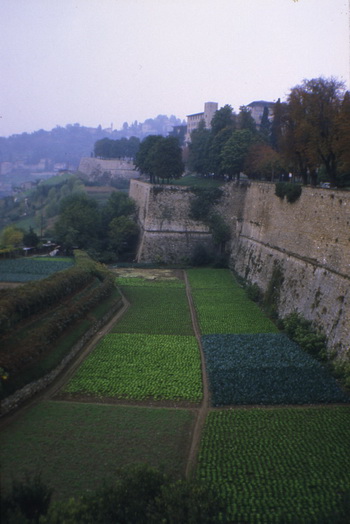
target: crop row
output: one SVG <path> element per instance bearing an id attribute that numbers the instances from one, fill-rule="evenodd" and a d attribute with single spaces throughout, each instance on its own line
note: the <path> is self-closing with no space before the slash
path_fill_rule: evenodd
<path id="1" fill-rule="evenodd" d="M 229 270 L 225 269 L 195 268 L 197 269 L 191 269 L 187 271 L 188 278 L 192 289 L 209 288 L 213 289 L 216 288 L 237 288 L 237 290 L 243 291 L 236 282 L 233 278 L 232 274 Z"/>
<path id="2" fill-rule="evenodd" d="M 202 342 L 209 379 L 213 406 L 222 406 L 236 404 L 297 404 L 350 402 L 349 396 L 340 389 L 335 380 L 321 364 L 303 351 L 284 334 L 257 334 L 233 335 L 207 335 L 202 337 Z"/>
<path id="3" fill-rule="evenodd" d="M 218 270 L 204 269 L 202 270 L 192 270 L 188 271 L 189 278 L 200 327 L 202 334 L 247 333 L 277 333 L 278 329 L 262 312 L 257 304 L 248 299 L 243 289 L 237 284 L 232 275 L 228 270 Z"/>
<path id="4" fill-rule="evenodd" d="M 147 399 L 164 400 L 184 400 L 198 403 L 202 397 L 201 368 L 199 350 L 195 337 L 189 336 L 178 336 L 131 334 L 120 334 L 107 334 L 78 370 L 76 374 L 65 388 L 65 392 L 76 394 L 89 394 L 104 397 L 111 397 L 122 399 L 143 400 Z"/>
<path id="5" fill-rule="evenodd" d="M 153 288 L 158 287 L 165 288 L 163 287 L 180 288 L 184 288 L 186 284 L 182 280 L 175 278 L 153 279 L 138 277 L 117 277 L 116 282 L 118 286 L 133 286 L 151 287 Z"/>
<path id="6" fill-rule="evenodd" d="M 213 411 L 208 414 L 201 442 L 197 472 L 197 478 L 208 482 L 218 489 L 227 508 L 227 521 L 246 522 L 250 524 L 292 522 L 308 524 L 319 522 L 334 522 L 334 515 L 341 505 L 342 496 L 350 491 L 350 407 L 330 407 L 309 408 L 242 409 Z M 345 516 L 336 522 L 346 522 Z"/>
<path id="7" fill-rule="evenodd" d="M 115 325 L 112 330 L 113 332 L 126 333 L 174 334 L 177 335 L 192 335 L 193 331 L 190 312 L 185 290 L 186 289 L 178 288 L 157 287 L 153 288 L 148 286 L 142 287 L 140 286 L 130 287 L 125 286 L 122 290 L 126 297 L 131 302 L 131 306 L 124 315 Z"/>
<path id="8" fill-rule="evenodd" d="M 66 269 L 74 265 L 74 259 L 65 258 L 67 259 L 60 258 L 59 260 L 53 259 L 49 259 L 45 257 L 44 259 L 38 258 L 31 258 L 9 259 L 0 260 L 0 280 L 5 282 L 25 282 L 33 280 L 39 280 L 59 271 Z"/>

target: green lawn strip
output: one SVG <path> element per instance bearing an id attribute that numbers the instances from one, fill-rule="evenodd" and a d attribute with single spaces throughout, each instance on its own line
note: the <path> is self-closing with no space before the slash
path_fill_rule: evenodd
<path id="1" fill-rule="evenodd" d="M 216 486 L 226 503 L 228 521 L 256 524 L 292 523 L 307 524 L 319 522 L 334 522 L 333 517 L 341 505 L 342 496 L 350 491 L 350 407 L 305 408 L 241 409 L 209 412 L 202 437 L 196 476 Z M 343 519 L 335 522 L 346 522 L 343 514 Z"/>
<path id="2" fill-rule="evenodd" d="M 0 281 L 7 281 L 26 282 L 28 281 L 42 279 L 58 271 L 66 269 L 74 265 L 74 259 L 60 257 L 57 261 L 55 258 L 40 257 L 36 258 L 29 258 L 7 259 L 0 260 Z"/>
<path id="3" fill-rule="evenodd" d="M 112 332 L 127 333 L 136 333 L 193 335 L 193 330 L 189 306 L 186 295 L 185 289 L 170 288 L 166 287 L 135 287 L 125 286 L 121 290 L 132 305 L 123 316 L 112 328 Z"/>
<path id="4" fill-rule="evenodd" d="M 75 375 L 65 387 L 64 392 L 75 394 L 87 394 L 104 397 L 114 397 L 119 399 L 146 400 L 145 399 L 199 402 L 202 397 L 201 368 L 200 356 L 196 338 L 191 336 L 179 336 L 132 334 L 116 334 L 112 333 L 105 336 L 81 366 Z"/>
<path id="5" fill-rule="evenodd" d="M 194 417 L 192 411 L 160 408 L 155 409 L 147 408 L 112 406 L 70 402 L 46 401 L 32 408 L 13 423 L 5 428 L 0 435 L 2 489 L 8 488 L 13 479 L 22 478 L 25 471 L 42 473 L 43 480 L 54 488 L 56 498 L 67 498 L 96 490 L 103 482 L 113 481 L 118 473 L 118 468 L 132 464 L 147 463 L 154 467 L 163 468 L 165 472 L 177 476 L 183 474 L 189 445 L 189 440 Z"/>
<path id="6" fill-rule="evenodd" d="M 117 277 L 116 282 L 118 286 L 128 286 L 155 287 L 160 287 L 181 288 L 185 288 L 185 282 L 177 278 L 168 278 L 170 277 L 163 278 L 159 278 L 150 279 L 152 278 L 133 277 L 129 276 L 127 277 Z"/>
<path id="7" fill-rule="evenodd" d="M 336 381 L 322 364 L 303 351 L 298 345 L 283 334 L 252 334 L 234 335 L 227 334 L 223 335 L 207 335 L 202 337 L 202 343 L 210 385 L 212 402 L 214 406 L 221 406 L 237 404 L 259 404 L 264 405 L 285 404 L 339 403 L 343 402 L 350 403 L 350 396 L 341 390 Z"/>

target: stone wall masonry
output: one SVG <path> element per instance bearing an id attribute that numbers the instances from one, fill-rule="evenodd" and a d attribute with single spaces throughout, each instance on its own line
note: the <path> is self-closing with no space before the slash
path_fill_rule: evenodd
<path id="1" fill-rule="evenodd" d="M 103 159 L 91 157 L 84 157 L 81 158 L 78 170 L 82 173 L 86 174 L 91 180 L 97 179 L 105 173 L 109 174 L 111 178 L 120 178 L 129 179 L 139 177 L 139 172 L 135 170 L 134 163 L 128 159 Z"/>
<path id="2" fill-rule="evenodd" d="M 194 197 L 193 193 L 186 188 L 182 187 L 163 185 L 154 185 L 131 179 L 129 196 L 135 200 L 138 210 L 138 218 L 141 231 L 141 238 L 137 258 L 138 262 L 181 263 L 192 258 L 197 245 L 205 246 L 210 251 L 214 249 L 211 235 L 208 228 L 203 223 L 189 219 L 190 199 Z"/>
<path id="3" fill-rule="evenodd" d="M 322 329 L 329 339 L 329 347 L 336 349 L 340 357 L 350 350 L 350 192 L 317 188 L 303 187 L 300 198 L 291 204 L 275 195 L 275 185 L 270 183 L 253 182 L 247 184 L 228 183 L 223 186 L 224 195 L 217 209 L 231 228 L 231 239 L 227 246 L 230 266 L 240 275 L 264 290 L 268 288 L 274 269 L 277 263 L 284 275 L 278 306 L 278 313 L 282 318 L 290 312 L 297 311 Z M 189 219 L 189 204 L 192 194 L 188 189 L 171 186 L 156 186 L 132 180 L 129 195 L 136 200 L 139 210 L 139 219 L 143 235 L 137 260 L 148 261 L 179 262 L 190 257 L 196 245 L 201 244 L 213 249 L 209 231 L 204 225 Z"/>
<path id="4" fill-rule="evenodd" d="M 189 219 L 190 204 L 190 200 L 195 195 L 185 187 L 166 185 L 153 185 L 135 180 L 131 180 L 129 194 L 129 196 L 135 200 L 139 210 L 139 220 L 142 227 L 145 231 L 170 231 L 180 233 L 189 233 L 193 232 L 208 233 L 208 228 L 203 223 Z"/>
<path id="5" fill-rule="evenodd" d="M 275 196 L 275 184 L 261 183 L 254 183 L 247 189 L 243 213 L 239 220 L 230 245 L 230 265 L 239 274 L 266 291 L 275 267 L 277 263 L 283 272 L 284 280 L 280 290 L 278 313 L 282 318 L 291 312 L 296 311 L 322 329 L 328 337 L 329 347 L 336 348 L 339 354 L 344 355 L 350 348 L 350 192 L 304 187 L 300 198 L 293 205 Z"/>

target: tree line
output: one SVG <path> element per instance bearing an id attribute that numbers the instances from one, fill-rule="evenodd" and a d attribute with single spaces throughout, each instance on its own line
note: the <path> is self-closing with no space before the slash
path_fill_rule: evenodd
<path id="1" fill-rule="evenodd" d="M 189 148 L 187 166 L 189 170 L 204 176 L 212 175 L 216 177 L 238 178 L 242 172 L 253 178 L 261 178 L 287 180 L 290 173 L 305 183 L 315 184 L 322 180 L 329 181 L 332 186 L 342 186 L 350 182 L 350 93 L 346 91 L 344 83 L 332 78 L 322 78 L 304 80 L 301 85 L 292 88 L 286 102 L 277 101 L 273 107 L 271 116 L 266 105 L 262 116 L 261 124 L 257 127 L 248 107 L 242 106 L 239 113 L 235 113 L 230 105 L 226 105 L 216 112 L 211 123 L 211 129 L 207 129 L 203 121 L 192 133 Z"/>

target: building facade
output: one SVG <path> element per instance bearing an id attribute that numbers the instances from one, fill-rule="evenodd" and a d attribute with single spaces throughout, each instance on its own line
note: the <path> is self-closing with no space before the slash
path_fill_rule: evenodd
<path id="1" fill-rule="evenodd" d="M 258 130 L 260 126 L 265 107 L 267 107 L 268 111 L 268 118 L 270 122 L 273 120 L 273 112 L 274 102 L 262 101 L 254 101 L 247 105 L 251 113 L 251 115 L 255 122 Z"/>
<path id="2" fill-rule="evenodd" d="M 200 122 L 203 120 L 206 128 L 210 129 L 212 119 L 215 113 L 218 109 L 218 103 L 214 102 L 206 102 L 204 105 L 204 112 L 187 115 L 187 126 L 186 141 L 188 144 L 191 140 L 191 135 L 192 131 L 198 128 Z"/>

